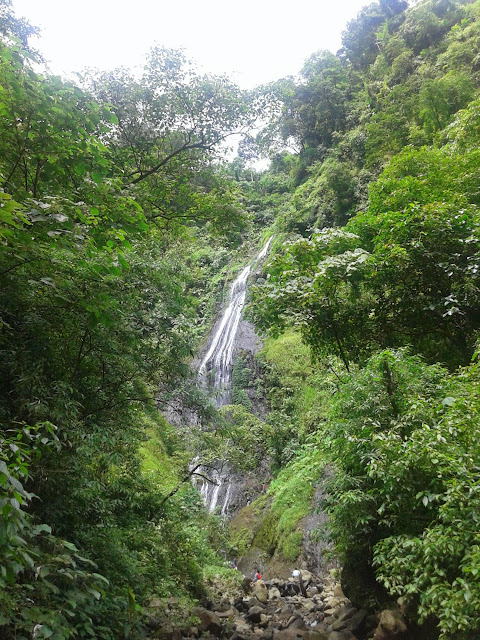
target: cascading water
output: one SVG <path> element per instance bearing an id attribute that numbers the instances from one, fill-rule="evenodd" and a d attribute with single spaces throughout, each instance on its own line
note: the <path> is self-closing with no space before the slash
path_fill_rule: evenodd
<path id="1" fill-rule="evenodd" d="M 227 307 L 213 336 L 206 354 L 199 367 L 199 380 L 203 386 L 209 387 L 214 397 L 217 408 L 227 404 L 230 398 L 230 390 L 235 342 L 245 302 L 247 282 L 253 266 L 263 260 L 267 254 L 272 238 L 270 237 L 260 253 L 251 264 L 244 268 L 231 286 Z M 232 477 L 227 465 L 222 463 L 222 469 L 203 470 L 203 475 L 208 475 L 210 482 L 203 479 L 196 479 L 197 487 L 209 512 L 213 512 L 218 505 L 222 515 L 226 515 L 232 492 Z"/>
<path id="2" fill-rule="evenodd" d="M 244 269 L 233 283 L 230 291 L 229 302 L 208 351 L 199 368 L 199 377 L 203 384 L 209 385 L 215 394 L 217 407 L 225 405 L 230 385 L 234 343 L 246 295 L 246 283 L 251 270 L 250 264 Z"/>

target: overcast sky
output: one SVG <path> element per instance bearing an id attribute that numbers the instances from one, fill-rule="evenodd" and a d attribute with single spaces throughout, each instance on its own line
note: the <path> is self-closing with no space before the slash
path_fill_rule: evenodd
<path id="1" fill-rule="evenodd" d="M 42 27 L 42 36 L 36 45 L 49 61 L 53 72 L 64 74 L 90 67 L 109 69 L 119 66 L 133 67 L 141 65 L 146 53 L 153 44 L 183 49 L 207 71 L 232 75 L 241 86 L 247 88 L 282 77 L 297 74 L 307 57 L 320 49 L 329 49 L 334 52 L 340 47 L 340 35 L 346 24 L 369 0 L 242 0 L 238 1 L 214 0 L 81 0 L 13 0 L 17 15 L 24 15 L 32 24 Z"/>

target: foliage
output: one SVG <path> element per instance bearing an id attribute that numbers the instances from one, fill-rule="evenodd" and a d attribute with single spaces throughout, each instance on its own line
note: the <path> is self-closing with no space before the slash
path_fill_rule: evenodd
<path id="1" fill-rule="evenodd" d="M 309 435 L 318 428 L 318 423 L 324 419 L 325 410 L 335 386 L 335 362 L 325 362 L 323 367 L 313 367 L 309 350 L 302 342 L 300 334 L 287 331 L 277 338 L 267 338 L 263 348 L 257 356 L 262 369 L 269 411 L 266 418 L 271 427 L 268 443 L 273 472 L 279 471 L 300 452 Z"/>
<path id="2" fill-rule="evenodd" d="M 301 556 L 302 552 L 303 533 L 301 523 L 303 518 L 311 511 L 315 480 L 319 480 L 323 459 L 319 451 L 303 450 L 297 459 L 285 465 L 266 492 L 250 505 L 243 508 L 230 524 L 231 542 L 236 552 L 247 555 L 249 548 L 260 549 L 268 558 L 284 562 L 293 562 Z"/>
<path id="3" fill-rule="evenodd" d="M 29 53 L 18 43 L 19 25 L 2 2 L 2 30 L 9 34 L 0 43 L 1 206 L 0 211 L 0 380 L 2 526 L 1 531 L 3 590 L 0 603 L 1 637 L 141 637 L 141 606 L 153 595 L 202 594 L 202 566 L 221 563 L 212 548 L 219 543 L 219 532 L 205 513 L 196 491 L 183 481 L 192 454 L 157 411 L 166 398 L 157 390 L 181 389 L 185 403 L 201 404 L 191 386 L 188 361 L 212 314 L 230 247 L 237 246 L 249 221 L 236 189 L 217 166 L 216 146 L 235 130 L 247 129 L 253 118 L 255 97 L 244 94 L 224 78 L 201 77 L 179 52 L 153 51 L 141 81 L 119 72 L 89 80 L 92 91 L 32 70 Z M 197 112 L 187 119 L 192 104 Z"/>
<path id="4" fill-rule="evenodd" d="M 51 527 L 45 524 L 37 524 L 28 511 L 30 503 L 37 497 L 25 489 L 33 459 L 41 456 L 42 452 L 51 449 L 58 451 L 60 447 L 54 426 L 49 423 L 40 423 L 33 427 L 23 424 L 17 429 L 0 436 L 0 505 L 2 518 L 0 522 L 0 585 L 2 589 L 0 600 L 0 625 L 10 638 L 7 629 L 14 629 L 19 633 L 24 633 L 43 638 L 97 637 L 108 638 L 108 628 L 97 626 L 94 632 L 97 604 L 109 582 L 101 575 L 97 573 L 95 564 L 81 555 L 75 545 L 52 534 Z"/>
<path id="5" fill-rule="evenodd" d="M 478 428 L 478 363 L 452 375 L 438 366 L 427 366 L 421 359 L 402 352 L 387 351 L 374 356 L 363 369 L 353 374 L 334 400 L 323 431 L 323 441 L 328 443 L 329 456 L 336 461 L 338 472 L 327 500 L 332 517 L 332 532 L 344 556 L 358 555 L 359 547 L 367 557 L 372 549 L 378 578 L 392 594 L 405 596 L 416 607 L 421 622 L 432 615 L 438 618 L 443 638 L 466 638 L 479 629 L 476 611 L 478 607 L 478 536 L 476 524 L 478 484 Z"/>
<path id="6" fill-rule="evenodd" d="M 252 403 L 246 390 L 250 385 L 250 379 L 251 375 L 249 365 L 242 356 L 242 354 L 238 354 L 235 358 L 232 369 L 232 378 L 231 382 L 232 394 L 232 404 L 242 405 L 247 409 L 252 409 Z"/>
<path id="7" fill-rule="evenodd" d="M 235 405 L 225 405 L 221 407 L 217 420 L 210 429 L 191 434 L 195 450 L 205 464 L 211 463 L 217 460 L 228 460 L 229 464 L 235 469 L 244 471 L 256 469 L 266 453 L 270 430 L 270 426 L 255 416 L 242 404 Z"/>
<path id="8" fill-rule="evenodd" d="M 357 604 L 378 606 L 393 596 L 404 596 L 414 617 L 421 622 L 437 623 L 442 640 L 462 639 L 478 633 L 478 441 L 478 363 L 470 364 L 479 333 L 478 92 L 480 2 L 423 0 L 407 8 L 404 2 L 371 3 L 349 23 L 343 37 L 343 50 L 336 56 L 319 53 L 308 60 L 300 78 L 277 83 L 277 97 L 282 107 L 276 127 L 287 144 L 296 143 L 298 152 L 287 164 L 273 161 L 269 180 L 276 181 L 279 169 L 291 182 L 276 206 L 274 254 L 251 293 L 250 316 L 267 337 L 262 359 L 266 393 L 271 404 L 272 450 L 275 468 L 301 461 L 305 440 L 337 467 L 326 500 L 331 519 L 331 534 L 343 562 L 343 583 Z M 276 546 L 276 522 L 268 505 L 268 511 L 252 541 L 248 536 L 255 527 L 246 526 L 242 539 L 271 550 Z M 323 100 L 328 96 L 336 100 L 332 120 Z"/>
<path id="9" fill-rule="evenodd" d="M 438 151 L 403 152 L 394 160 L 371 188 L 369 209 L 351 219 L 344 230 L 324 230 L 314 233 L 310 239 L 284 243 L 283 253 L 275 256 L 268 268 L 267 281 L 252 293 L 253 314 L 259 326 L 273 332 L 295 325 L 318 356 L 325 351 L 334 351 L 348 368 L 350 360 L 359 361 L 374 348 L 409 344 L 431 359 L 455 364 L 467 362 L 472 353 L 478 324 L 478 220 L 476 182 L 478 160 L 476 150 L 462 156 Z"/>

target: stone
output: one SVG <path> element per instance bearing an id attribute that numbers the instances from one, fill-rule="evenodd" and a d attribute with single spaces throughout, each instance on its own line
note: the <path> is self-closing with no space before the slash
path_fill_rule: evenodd
<path id="1" fill-rule="evenodd" d="M 318 630 L 308 630 L 303 636 L 303 640 L 328 640 L 328 636 L 323 632 Z"/>
<path id="2" fill-rule="evenodd" d="M 237 618 L 234 620 L 234 624 L 236 631 L 236 633 L 241 634 L 247 633 L 251 633 L 251 628 L 246 622 L 246 621 L 241 618 Z"/>
<path id="3" fill-rule="evenodd" d="M 329 597 L 324 599 L 324 603 L 326 608 L 332 608 L 338 607 L 341 603 L 341 601 L 336 597 Z"/>
<path id="4" fill-rule="evenodd" d="M 247 594 L 250 593 L 252 589 L 252 582 L 250 578 L 246 576 L 245 576 L 242 581 L 242 589 L 246 595 Z"/>
<path id="5" fill-rule="evenodd" d="M 312 580 L 313 576 L 313 574 L 309 571 L 302 569 L 301 571 L 300 569 L 300 574 L 305 585 L 305 586 Z"/>
<path id="6" fill-rule="evenodd" d="M 304 633 L 303 631 L 295 628 L 290 628 L 280 631 L 274 632 L 273 636 L 273 640 L 296 640 L 303 637 Z"/>
<path id="7" fill-rule="evenodd" d="M 293 614 L 294 610 L 293 606 L 288 604 L 284 605 L 279 613 L 279 618 L 283 619 L 287 619 Z"/>
<path id="8" fill-rule="evenodd" d="M 365 623 L 367 616 L 367 612 L 365 609 L 361 609 L 355 613 L 352 617 L 350 621 L 349 628 L 354 634 L 362 630 L 365 625 Z"/>
<path id="9" fill-rule="evenodd" d="M 253 588 L 253 595 L 262 603 L 266 604 L 268 600 L 268 593 L 266 588 L 263 582 L 262 581 L 258 581 L 254 583 Z"/>
<path id="10" fill-rule="evenodd" d="M 273 587 L 268 590 L 268 599 L 270 600 L 279 599 L 281 596 L 279 589 L 275 587 Z"/>
<path id="11" fill-rule="evenodd" d="M 333 622 L 332 626 L 332 630 L 335 631 L 341 631 L 346 629 L 349 625 L 349 621 L 344 619 L 345 620 L 341 620 L 337 619 Z"/>
<path id="12" fill-rule="evenodd" d="M 232 618 L 238 615 L 238 611 L 234 611 L 233 609 L 229 609 L 228 611 L 217 612 L 218 617 L 221 619 L 225 619 Z"/>
<path id="13" fill-rule="evenodd" d="M 214 635 L 219 635 L 222 631 L 222 624 L 220 619 L 217 614 L 211 611 L 205 609 L 201 607 L 195 607 L 193 610 L 193 614 L 200 619 L 200 623 L 198 626 L 201 631 L 208 631 Z"/>
<path id="14" fill-rule="evenodd" d="M 406 618 L 414 618 L 415 609 L 414 600 L 406 598 L 402 596 L 397 599 L 397 604 L 402 615 Z"/>
<path id="15" fill-rule="evenodd" d="M 171 624 L 167 623 L 159 628 L 156 632 L 156 637 L 160 638 L 164 640 L 181 640 L 182 635 L 179 629 L 175 629 Z"/>
<path id="16" fill-rule="evenodd" d="M 247 608 L 249 609 L 252 607 L 257 606 L 264 607 L 263 603 L 257 598 L 255 597 L 251 597 L 247 602 Z"/>
<path id="17" fill-rule="evenodd" d="M 301 606 L 305 611 L 310 612 L 314 610 L 316 606 L 315 603 L 310 600 L 306 599 L 305 599 L 301 602 Z"/>
<path id="18" fill-rule="evenodd" d="M 288 624 L 287 627 L 289 629 L 306 629 L 305 623 L 303 618 L 301 617 L 296 617 L 293 621 Z"/>
<path id="19" fill-rule="evenodd" d="M 328 636 L 328 640 L 357 640 L 354 634 L 349 630 L 343 630 L 341 631 L 334 631 Z"/>
<path id="20" fill-rule="evenodd" d="M 335 597 L 344 598 L 345 598 L 345 595 L 340 584 L 336 584 L 334 588 L 333 593 Z"/>
<path id="21" fill-rule="evenodd" d="M 379 624 L 373 636 L 374 640 L 399 640 L 404 637 L 407 631 L 407 627 L 400 611 L 392 610 L 383 610 L 380 614 Z"/>
<path id="22" fill-rule="evenodd" d="M 345 629 L 348 627 L 351 629 L 349 622 L 351 617 L 353 616 L 356 611 L 352 606 L 350 602 L 342 607 L 336 616 L 337 620 L 333 624 L 333 631 L 339 631 Z"/>
<path id="23" fill-rule="evenodd" d="M 263 608 L 258 606 L 255 606 L 250 608 L 246 616 L 249 622 L 254 623 L 259 623 L 261 618 L 261 614 L 262 614 L 264 610 Z"/>
<path id="24" fill-rule="evenodd" d="M 292 616 L 294 615 L 290 616 L 286 619 L 284 619 L 284 621 L 283 628 L 287 628 L 297 619 L 296 616 Z"/>

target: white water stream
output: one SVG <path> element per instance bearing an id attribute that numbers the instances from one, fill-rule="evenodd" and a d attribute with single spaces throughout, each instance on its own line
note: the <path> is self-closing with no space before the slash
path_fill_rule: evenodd
<path id="1" fill-rule="evenodd" d="M 199 367 L 199 379 L 202 385 L 209 387 L 214 395 L 217 408 L 226 404 L 229 400 L 235 342 L 245 302 L 247 282 L 253 266 L 266 257 L 272 238 L 270 237 L 262 250 L 251 264 L 244 268 L 231 286 L 226 308 L 217 329 L 213 335 L 208 350 Z M 202 479 L 197 479 L 197 487 L 209 512 L 213 512 L 218 505 L 222 515 L 226 515 L 232 493 L 232 483 L 228 469 L 222 470 L 215 469 L 207 471 L 203 469 L 202 474 L 208 476 L 212 482 Z"/>

